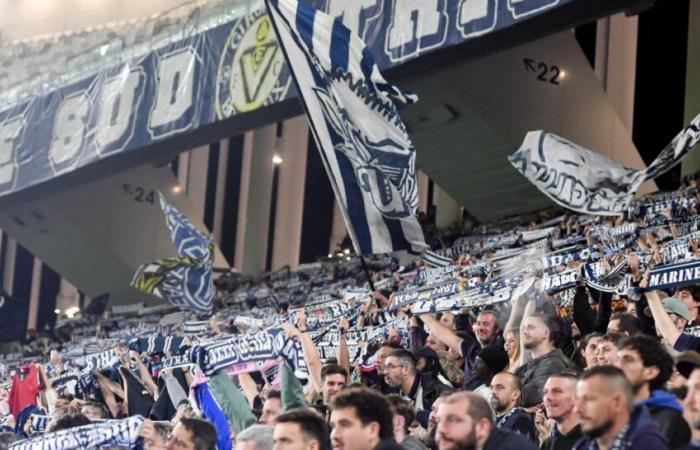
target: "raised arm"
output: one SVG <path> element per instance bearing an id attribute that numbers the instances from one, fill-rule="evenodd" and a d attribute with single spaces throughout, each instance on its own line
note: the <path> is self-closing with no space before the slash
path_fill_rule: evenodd
<path id="1" fill-rule="evenodd" d="M 461 347 L 463 339 L 456 335 L 453 330 L 446 327 L 437 320 L 433 314 L 427 314 L 420 317 L 423 321 L 430 329 L 431 333 L 434 333 L 435 337 L 444 343 L 455 352 L 461 354 Z"/>

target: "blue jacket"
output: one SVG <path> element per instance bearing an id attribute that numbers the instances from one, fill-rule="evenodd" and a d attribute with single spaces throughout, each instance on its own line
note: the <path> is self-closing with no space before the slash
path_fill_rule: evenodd
<path id="1" fill-rule="evenodd" d="M 666 440 L 659 431 L 657 426 L 652 420 L 646 405 L 639 405 L 634 408 L 629 421 L 629 426 L 623 438 L 623 444 L 622 448 L 626 450 L 668 450 L 668 445 Z M 589 437 L 584 437 L 572 448 L 575 450 L 598 450 L 597 442 Z"/>

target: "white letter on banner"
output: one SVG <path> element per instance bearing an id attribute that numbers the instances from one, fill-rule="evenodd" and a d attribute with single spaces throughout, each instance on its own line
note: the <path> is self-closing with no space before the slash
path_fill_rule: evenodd
<path id="1" fill-rule="evenodd" d="M 362 11 L 375 5 L 379 2 L 376 0 L 355 0 L 350 2 L 339 0 L 329 0 L 328 10 L 328 14 L 342 20 L 343 24 L 353 31 L 359 36 L 363 37 L 364 30 L 360 23 Z M 366 29 L 366 24 L 364 28 Z"/>
<path id="2" fill-rule="evenodd" d="M 82 149 L 90 103 L 87 93 L 85 91 L 81 91 L 65 98 L 58 108 L 54 122 L 53 139 L 50 146 L 49 157 L 55 172 L 65 171 L 65 167 L 54 167 L 59 164 L 69 162 L 77 157 Z"/>
<path id="3" fill-rule="evenodd" d="M 196 53 L 193 48 L 186 47 L 169 54 L 161 56 L 158 69 L 158 79 L 156 97 L 149 119 L 149 127 L 154 137 L 162 137 L 189 127 L 189 123 L 182 126 L 175 127 L 174 122 L 179 121 L 189 108 L 193 106 L 193 96 Z M 173 129 L 166 132 L 153 133 L 154 129 L 169 124 L 173 124 Z"/>
<path id="4" fill-rule="evenodd" d="M 126 73 L 122 73 L 109 79 L 104 84 L 100 96 L 99 108 L 95 134 L 95 144 L 99 154 L 110 145 L 123 138 L 129 126 L 133 107 L 139 104 L 134 105 L 134 99 L 143 71 L 138 67 Z M 120 149 L 109 149 L 114 152 Z"/>
<path id="5" fill-rule="evenodd" d="M 436 35 L 443 29 L 444 37 L 439 41 L 443 41 L 446 34 L 446 28 L 440 26 L 445 20 L 445 12 L 440 10 L 440 0 L 394 0 L 394 6 L 392 12 L 392 21 L 387 33 L 387 49 L 392 60 L 401 60 L 417 54 L 423 50 L 441 45 L 443 42 L 434 42 L 429 45 L 421 46 L 421 42 L 416 42 L 415 49 L 403 52 L 397 57 L 392 56 L 394 51 L 398 50 L 405 45 L 420 40 L 425 37 Z"/>
<path id="6" fill-rule="evenodd" d="M 0 186 L 4 186 L 13 182 L 16 174 L 17 165 L 16 160 L 16 153 L 19 146 L 19 138 L 24 128 L 25 122 L 22 117 L 17 117 L 0 124 Z"/>
<path id="7" fill-rule="evenodd" d="M 490 32 L 496 27 L 497 19 L 497 15 L 496 0 L 462 0 L 459 11 L 459 26 L 464 37 L 477 36 Z"/>

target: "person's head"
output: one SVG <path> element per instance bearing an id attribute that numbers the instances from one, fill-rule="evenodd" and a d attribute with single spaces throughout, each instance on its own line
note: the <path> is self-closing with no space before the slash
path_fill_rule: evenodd
<path id="1" fill-rule="evenodd" d="M 293 409 L 278 416 L 274 431 L 274 445 L 273 450 L 325 450 L 325 445 L 327 434 L 327 427 L 325 421 L 321 415 L 312 409 Z"/>
<path id="2" fill-rule="evenodd" d="M 386 360 L 384 373 L 387 384 L 394 387 L 401 387 L 408 382 L 412 383 L 415 378 L 417 372 L 415 356 L 410 351 L 402 349 L 391 351 Z"/>
<path id="3" fill-rule="evenodd" d="M 69 413 L 70 409 L 71 402 L 74 398 L 71 396 L 66 396 L 60 395 L 56 400 L 54 404 L 54 408 L 56 412 L 56 415 L 64 415 Z"/>
<path id="4" fill-rule="evenodd" d="M 216 430 L 212 424 L 205 420 L 193 418 L 182 417 L 174 427 L 171 434 L 168 439 L 167 450 L 216 450 L 217 435 Z"/>
<path id="5" fill-rule="evenodd" d="M 391 406 L 393 415 L 394 437 L 399 444 L 403 441 L 404 436 L 409 433 L 409 428 L 416 418 L 415 410 L 412 404 L 405 398 L 397 394 L 392 394 L 387 396 L 387 399 Z"/>
<path id="6" fill-rule="evenodd" d="M 669 317 L 672 321 L 679 332 L 683 332 L 687 324 L 693 320 L 693 318 L 689 310 L 683 301 L 675 297 L 667 297 L 662 299 L 662 305 L 666 313 L 668 313 Z M 645 311 L 646 316 L 651 316 L 651 312 L 648 306 Z M 667 345 L 671 346 L 674 344 L 666 342 L 662 339 L 662 341 Z M 657 326 L 657 335 L 662 336 Z"/>
<path id="7" fill-rule="evenodd" d="M 576 400 L 576 389 L 578 381 L 578 375 L 571 372 L 562 372 L 550 376 L 545 383 L 543 390 L 543 402 L 547 416 L 556 422 L 566 420 L 574 411 Z"/>
<path id="8" fill-rule="evenodd" d="M 447 346 L 432 333 L 431 333 L 426 337 L 425 346 L 432 349 L 436 352 L 445 351 L 447 350 Z"/>
<path id="9" fill-rule="evenodd" d="M 493 429 L 493 419 L 491 409 L 485 399 L 481 396 L 470 392 L 462 391 L 448 396 L 439 407 L 437 413 L 437 424 L 436 439 L 439 450 L 471 450 L 481 448 L 489 437 Z"/>
<path id="10" fill-rule="evenodd" d="M 509 362 L 508 355 L 501 345 L 490 345 L 482 348 L 477 355 L 473 370 L 475 377 L 485 381 L 487 383 L 496 374 L 506 369 Z"/>
<path id="11" fill-rule="evenodd" d="M 522 326 L 521 337 L 524 348 L 530 350 L 535 350 L 540 349 L 544 346 L 549 347 L 556 347 L 559 341 L 562 331 L 561 320 L 557 317 L 552 315 L 540 313 L 536 313 L 526 317 L 523 321 Z"/>
<path id="12" fill-rule="evenodd" d="M 439 322 L 452 331 L 455 327 L 455 315 L 449 312 L 444 312 L 439 314 L 439 319 L 438 317 Z"/>
<path id="13" fill-rule="evenodd" d="M 604 365 L 614 365 L 617 358 L 617 345 L 623 336 L 616 333 L 607 333 L 599 341 L 596 351 L 596 357 L 597 365 L 601 366 Z"/>
<path id="14" fill-rule="evenodd" d="M 507 353 L 510 360 L 515 360 L 519 357 L 520 349 L 520 337 L 517 329 L 511 329 L 507 330 L 504 336 L 504 349 Z"/>
<path id="15" fill-rule="evenodd" d="M 381 440 L 393 438 L 394 434 L 391 406 L 385 397 L 372 389 L 362 387 L 346 389 L 338 394 L 331 403 L 331 411 L 330 422 L 332 429 L 330 436 L 333 450 L 370 450 L 376 447 Z M 387 361 L 387 366 L 389 363 L 390 355 Z"/>
<path id="16" fill-rule="evenodd" d="M 11 432 L 0 432 L 0 450 L 5 450 L 9 449 L 9 446 L 18 440 L 18 439 L 17 435 Z"/>
<path id="17" fill-rule="evenodd" d="M 480 345 L 485 346 L 491 344 L 497 336 L 499 331 L 499 327 L 496 314 L 494 311 L 488 310 L 484 310 L 479 313 L 473 326 L 473 330 L 475 334 L 476 338 Z"/>
<path id="18" fill-rule="evenodd" d="M 613 313 L 607 326 L 607 333 L 617 333 L 625 336 L 629 336 L 643 332 L 641 323 L 637 317 L 631 314 L 625 312 Z"/>
<path id="19" fill-rule="evenodd" d="M 700 303 L 700 285 L 690 285 L 678 288 L 674 294 L 674 296 L 683 302 L 686 306 L 693 320 L 697 317 Z"/>
<path id="20" fill-rule="evenodd" d="M 434 349 L 426 345 L 426 346 L 417 350 L 414 356 L 416 360 L 416 369 L 418 373 L 430 373 L 437 374 L 441 370 L 440 367 L 439 356 Z"/>
<path id="21" fill-rule="evenodd" d="M 390 341 L 384 341 L 377 351 L 376 354 L 376 368 L 377 374 L 381 376 L 384 374 L 384 366 L 387 356 L 394 350 L 403 348 L 398 344 L 394 342 Z"/>
<path id="22" fill-rule="evenodd" d="M 516 406 L 521 396 L 521 384 L 519 378 L 513 374 L 508 372 L 500 372 L 493 376 L 490 387 L 491 393 L 491 405 L 498 416 L 507 412 Z"/>
<path id="23" fill-rule="evenodd" d="M 628 421 L 634 404 L 634 396 L 631 386 L 620 369 L 609 365 L 603 365 L 591 368 L 582 374 L 577 386 L 576 412 L 580 415 L 582 431 L 591 438 L 595 439 L 605 435 L 612 431 L 616 431 L 616 425 L 621 427 Z"/>
<path id="24" fill-rule="evenodd" d="M 170 423 L 157 422 L 153 422 L 153 433 L 148 437 L 144 439 L 144 450 L 162 450 L 166 448 L 168 437 L 171 433 L 172 427 Z"/>
<path id="25" fill-rule="evenodd" d="M 580 350 L 586 364 L 585 367 L 588 368 L 598 365 L 597 360 L 597 348 L 603 336 L 602 334 L 595 332 L 589 334 L 585 336 L 581 342 L 580 346 Z"/>
<path id="26" fill-rule="evenodd" d="M 81 414 L 92 420 L 101 419 L 105 419 L 109 418 L 109 414 L 107 410 L 103 404 L 95 402 L 86 402 L 81 408 Z"/>
<path id="27" fill-rule="evenodd" d="M 327 364 L 322 368 L 321 375 L 322 387 L 321 387 L 324 404 L 329 404 L 333 397 L 339 393 L 345 386 L 349 377 L 347 371 L 344 367 L 337 364 Z"/>
<path id="28" fill-rule="evenodd" d="M 281 399 L 281 395 L 280 391 L 274 390 L 270 390 L 267 394 L 266 399 L 263 405 L 259 421 L 261 424 L 273 426 L 275 423 L 276 418 L 280 415 L 282 410 Z"/>
<path id="29" fill-rule="evenodd" d="M 48 427 L 47 431 L 52 432 L 64 430 L 78 427 L 91 424 L 91 420 L 82 414 L 66 414 L 61 417 L 57 419 Z"/>
<path id="30" fill-rule="evenodd" d="M 695 430 L 700 430 L 700 354 L 693 351 L 687 351 L 680 354 L 677 358 L 676 363 L 676 367 L 679 373 L 687 379 L 687 393 L 683 404 L 684 408 L 683 415 L 691 427 Z"/>
<path id="31" fill-rule="evenodd" d="M 248 427 L 237 434 L 236 439 L 235 450 L 273 450 L 273 434 L 274 428 L 269 425 L 256 424 Z"/>
<path id="32" fill-rule="evenodd" d="M 622 339 L 618 345 L 616 366 L 622 370 L 627 378 L 636 394 L 644 387 L 648 387 L 650 393 L 655 390 L 662 389 L 670 378 L 673 372 L 674 363 L 672 358 L 661 343 L 656 338 L 646 335 L 634 335 Z"/>

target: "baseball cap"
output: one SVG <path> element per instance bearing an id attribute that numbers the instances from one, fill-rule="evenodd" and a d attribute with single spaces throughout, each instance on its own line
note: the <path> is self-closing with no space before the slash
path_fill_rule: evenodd
<path id="1" fill-rule="evenodd" d="M 679 299 L 675 297 L 668 297 L 662 300 L 662 304 L 666 312 L 669 313 L 675 314 L 685 319 L 690 322 L 692 318 L 688 309 L 684 303 Z M 645 314 L 651 317 L 652 315 L 649 307 L 645 307 Z"/>
<path id="2" fill-rule="evenodd" d="M 700 353 L 693 351 L 685 351 L 676 356 L 676 368 L 680 374 L 686 378 L 688 378 L 695 368 L 700 368 Z"/>

